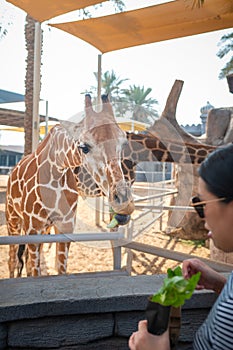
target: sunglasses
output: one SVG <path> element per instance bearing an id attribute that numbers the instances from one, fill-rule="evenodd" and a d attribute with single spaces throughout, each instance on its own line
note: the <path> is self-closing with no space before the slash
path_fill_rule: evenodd
<path id="1" fill-rule="evenodd" d="M 213 202 L 223 201 L 227 198 L 218 198 L 206 201 L 201 201 L 201 199 L 197 196 L 196 196 L 192 198 L 192 202 L 191 206 L 193 206 L 200 218 L 205 218 L 204 209 L 206 204 Z"/>

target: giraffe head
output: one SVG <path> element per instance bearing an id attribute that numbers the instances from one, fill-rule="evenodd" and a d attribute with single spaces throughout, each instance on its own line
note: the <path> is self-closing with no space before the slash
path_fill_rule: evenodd
<path id="1" fill-rule="evenodd" d="M 90 95 L 85 95 L 85 116 L 79 124 L 67 122 L 61 122 L 66 129 L 70 136 L 76 140 L 81 156 L 81 163 L 91 175 L 104 194 L 108 197 L 110 205 L 114 212 L 121 214 L 128 215 L 132 213 L 134 209 L 134 205 L 130 183 L 125 180 L 121 167 L 122 147 L 127 141 L 126 133 L 118 126 L 115 119 L 112 107 L 106 95 L 102 96 L 102 110 L 99 112 L 94 111 L 92 104 Z"/>

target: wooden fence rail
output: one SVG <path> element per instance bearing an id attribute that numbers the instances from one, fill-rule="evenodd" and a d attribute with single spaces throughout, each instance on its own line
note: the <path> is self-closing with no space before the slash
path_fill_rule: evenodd
<path id="1" fill-rule="evenodd" d="M 203 261 L 204 262 L 209 266 L 215 270 L 219 272 L 231 272 L 233 269 L 233 265 L 231 264 L 224 263 L 220 262 L 217 262 L 213 260 L 193 255 L 175 251 L 168 249 L 163 248 L 149 245 L 143 243 L 135 242 L 134 241 L 130 242 L 125 241 L 125 243 L 122 242 L 125 248 L 142 252 L 157 256 L 172 260 L 181 262 L 187 259 L 194 258 L 196 258 Z"/>

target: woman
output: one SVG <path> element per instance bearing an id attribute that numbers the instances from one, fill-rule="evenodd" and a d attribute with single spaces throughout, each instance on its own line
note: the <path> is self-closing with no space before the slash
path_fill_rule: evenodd
<path id="1" fill-rule="evenodd" d="M 209 232 L 208 236 L 213 239 L 215 246 L 225 252 L 233 252 L 233 145 L 218 149 L 209 155 L 201 165 L 199 171 L 199 196 L 192 199 L 193 205 L 200 217 L 205 220 L 205 227 Z M 196 333 L 193 345 L 193 350 L 233 350 L 233 274 L 232 272 L 227 281 L 223 276 L 212 269 L 198 259 L 184 260 L 182 269 L 184 277 L 189 278 L 200 270 L 201 276 L 197 289 L 210 289 L 219 294 L 218 298 L 206 320 Z M 155 336 L 147 332 L 147 321 L 140 321 L 138 327 L 138 331 L 132 334 L 129 340 L 129 346 L 131 350 L 170 350 L 168 330 L 162 336 Z"/>

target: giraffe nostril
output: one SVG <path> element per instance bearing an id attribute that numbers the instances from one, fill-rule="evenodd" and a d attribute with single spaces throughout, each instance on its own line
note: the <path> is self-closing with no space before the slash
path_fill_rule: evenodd
<path id="1" fill-rule="evenodd" d="M 114 201 L 118 203 L 120 203 L 120 199 L 118 195 L 116 193 L 114 196 Z"/>

